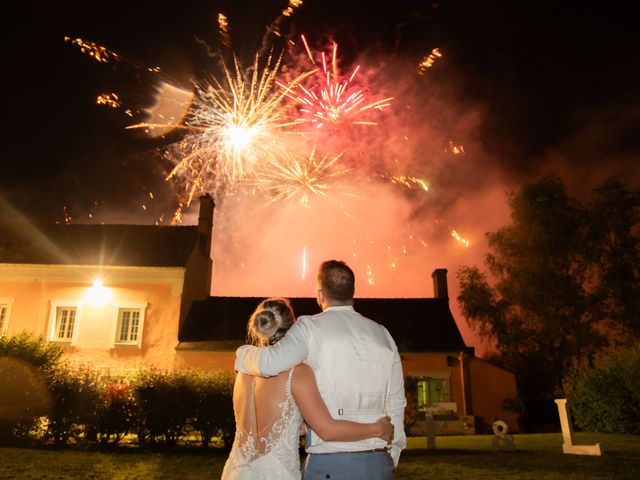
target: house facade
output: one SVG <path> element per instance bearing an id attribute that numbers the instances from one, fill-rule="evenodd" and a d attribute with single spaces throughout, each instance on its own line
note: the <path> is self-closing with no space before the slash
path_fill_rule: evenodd
<path id="1" fill-rule="evenodd" d="M 176 368 L 176 345 L 180 324 L 192 302 L 209 296 L 212 263 L 210 256 L 214 201 L 209 195 L 200 199 L 200 218 L 197 226 L 171 227 L 128 225 L 42 225 L 16 224 L 0 226 L 0 333 L 10 335 L 27 332 L 39 335 L 61 346 L 67 359 L 79 364 L 91 365 L 104 374 L 121 376 L 131 370 L 149 365 L 171 370 Z"/>
<path id="2" fill-rule="evenodd" d="M 25 331 L 40 335 L 62 347 L 66 358 L 77 364 L 91 365 L 104 375 L 121 376 L 139 368 L 153 366 L 165 370 L 194 369 L 233 371 L 236 347 L 245 343 L 247 318 L 263 298 L 211 296 L 211 244 L 214 208 L 213 200 L 209 195 L 201 197 L 198 225 L 174 227 L 127 225 L 0 225 L 0 334 L 12 335 Z M 364 315 L 384 325 L 395 339 L 402 359 L 408 401 L 407 420 L 411 433 L 424 435 L 426 414 L 433 415 L 438 434 L 461 434 L 488 431 L 495 419 L 504 420 L 513 432 L 518 430 L 517 414 L 505 407 L 518 397 L 514 375 L 475 356 L 473 348 L 466 347 L 449 308 L 446 269 L 433 271 L 434 293 L 433 298 L 388 299 L 356 298 L 355 308 Z M 320 313 L 314 298 L 291 298 L 297 315 Z"/>

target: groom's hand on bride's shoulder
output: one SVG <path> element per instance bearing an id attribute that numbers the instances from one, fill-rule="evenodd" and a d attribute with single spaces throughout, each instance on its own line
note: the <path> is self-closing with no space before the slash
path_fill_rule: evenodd
<path id="1" fill-rule="evenodd" d="M 235 361 L 234 368 L 236 372 L 245 372 L 244 366 L 243 364 L 245 355 L 247 351 L 254 347 L 250 345 L 243 345 L 238 347 L 236 351 L 236 357 Z"/>

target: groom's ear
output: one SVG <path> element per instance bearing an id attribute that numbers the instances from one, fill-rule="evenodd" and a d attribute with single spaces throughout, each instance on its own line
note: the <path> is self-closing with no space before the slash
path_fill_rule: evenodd
<path id="1" fill-rule="evenodd" d="M 320 289 L 317 290 L 317 295 L 316 297 L 319 304 L 321 305 L 323 304 L 325 300 L 325 296 L 323 291 Z"/>

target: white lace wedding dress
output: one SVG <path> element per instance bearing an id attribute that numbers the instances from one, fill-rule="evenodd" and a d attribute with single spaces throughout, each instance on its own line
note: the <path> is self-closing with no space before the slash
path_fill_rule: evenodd
<path id="1" fill-rule="evenodd" d="M 232 448 L 222 474 L 222 480 L 297 480 L 301 479 L 299 453 L 299 436 L 302 417 L 291 393 L 291 380 L 294 368 L 289 371 L 272 378 L 262 378 L 239 374 L 236 379 L 233 396 L 236 425 L 236 434 Z"/>

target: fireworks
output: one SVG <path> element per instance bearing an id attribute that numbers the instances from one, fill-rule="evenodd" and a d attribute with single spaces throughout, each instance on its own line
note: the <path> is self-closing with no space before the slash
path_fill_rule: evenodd
<path id="1" fill-rule="evenodd" d="M 316 63 L 304 35 L 302 40 L 309 59 L 314 66 L 321 63 L 322 68 L 316 69 L 317 74 L 310 78 L 314 81 L 307 85 L 299 84 L 297 94 L 292 92 L 289 96 L 300 106 L 299 110 L 301 115 L 295 122 L 300 123 L 310 123 L 317 128 L 322 128 L 326 123 L 336 124 L 343 121 L 358 125 L 377 125 L 375 121 L 360 118 L 363 113 L 372 110 L 381 110 L 389 106 L 393 96 L 371 102 L 367 100 L 364 90 L 354 79 L 360 69 L 359 65 L 355 67 L 349 77 L 344 77 L 339 73 L 337 57 L 338 45 L 334 42 L 329 64 L 326 53 L 321 51 L 321 61 Z"/>
<path id="2" fill-rule="evenodd" d="M 167 159 L 174 165 L 166 179 L 181 178 L 185 180 L 185 205 L 189 206 L 195 194 L 207 190 L 217 192 L 235 184 L 251 175 L 255 169 L 269 165 L 276 165 L 285 152 L 280 136 L 291 122 L 285 115 L 286 106 L 283 101 L 290 90 L 310 73 L 304 73 L 280 90 L 274 86 L 282 58 L 269 55 L 262 65 L 257 54 L 249 74 L 234 56 L 232 69 L 222 62 L 222 80 L 212 75 L 209 80 L 197 84 L 191 106 L 181 124 L 150 122 L 138 123 L 127 128 L 142 128 L 150 130 L 169 127 L 177 128 L 187 131 L 181 141 L 169 147 L 166 152 Z"/>
<path id="3" fill-rule="evenodd" d="M 447 192 L 440 182 L 431 192 L 431 179 L 439 179 L 438 170 L 427 165 L 436 154 L 449 157 L 465 154 L 459 130 L 424 143 L 432 128 L 418 110 L 426 96 L 410 96 L 426 85 L 415 75 L 415 60 L 408 64 L 409 75 L 400 78 L 394 70 L 391 90 L 397 99 L 385 93 L 365 62 L 345 63 L 338 43 L 325 44 L 325 48 L 311 48 L 304 35 L 294 44 L 284 27 L 302 1 L 291 0 L 267 28 L 255 55 L 245 61 L 233 49 L 230 21 L 222 12 L 216 18 L 219 40 L 217 49 L 198 39 L 209 59 L 215 59 L 214 70 L 186 85 L 173 80 L 159 67 L 147 68 L 94 42 L 65 38 L 101 64 L 117 63 L 135 67 L 135 82 L 148 83 L 148 91 L 156 97 L 151 107 L 145 95 L 144 109 L 126 109 L 132 102 L 131 94 L 107 91 L 96 98 L 98 104 L 120 109 L 134 118 L 127 127 L 157 138 L 155 146 L 163 153 L 166 181 L 170 181 L 177 197 L 177 210 L 160 215 L 153 211 L 152 194 L 137 205 L 158 223 L 181 223 L 190 219 L 189 208 L 194 198 L 208 191 L 217 199 L 217 246 L 229 243 L 229 275 L 234 276 L 238 270 L 256 270 L 257 261 L 250 256 L 267 253 L 267 262 L 285 255 L 291 258 L 296 283 L 307 284 L 314 259 L 330 254 L 351 258 L 367 292 L 379 292 L 396 288 L 394 283 L 416 265 L 430 265 L 438 254 L 432 238 L 469 247 L 471 243 L 433 214 Z M 418 69 L 421 76 L 443 55 L 436 48 L 423 57 Z M 266 230 L 259 246 L 246 231 L 263 220 Z M 215 266 L 219 273 L 226 268 L 223 261 Z M 379 65 L 400 65 L 389 61 Z M 338 209 L 349 218 L 336 215 Z M 360 128 L 381 124 L 379 128 Z M 424 145 L 431 149 L 423 155 Z M 465 250 L 455 248 L 456 255 Z"/>
<path id="4" fill-rule="evenodd" d="M 272 197 L 271 202 L 296 199 L 301 206 L 308 206 L 312 196 L 321 196 L 334 199 L 328 195 L 331 180 L 346 174 L 350 170 L 337 165 L 341 155 L 331 157 L 325 154 L 316 159 L 316 148 L 314 145 L 308 157 L 302 160 L 290 159 L 286 162 L 272 162 L 269 168 L 262 173 L 256 182 L 263 190 L 271 193 Z"/>

